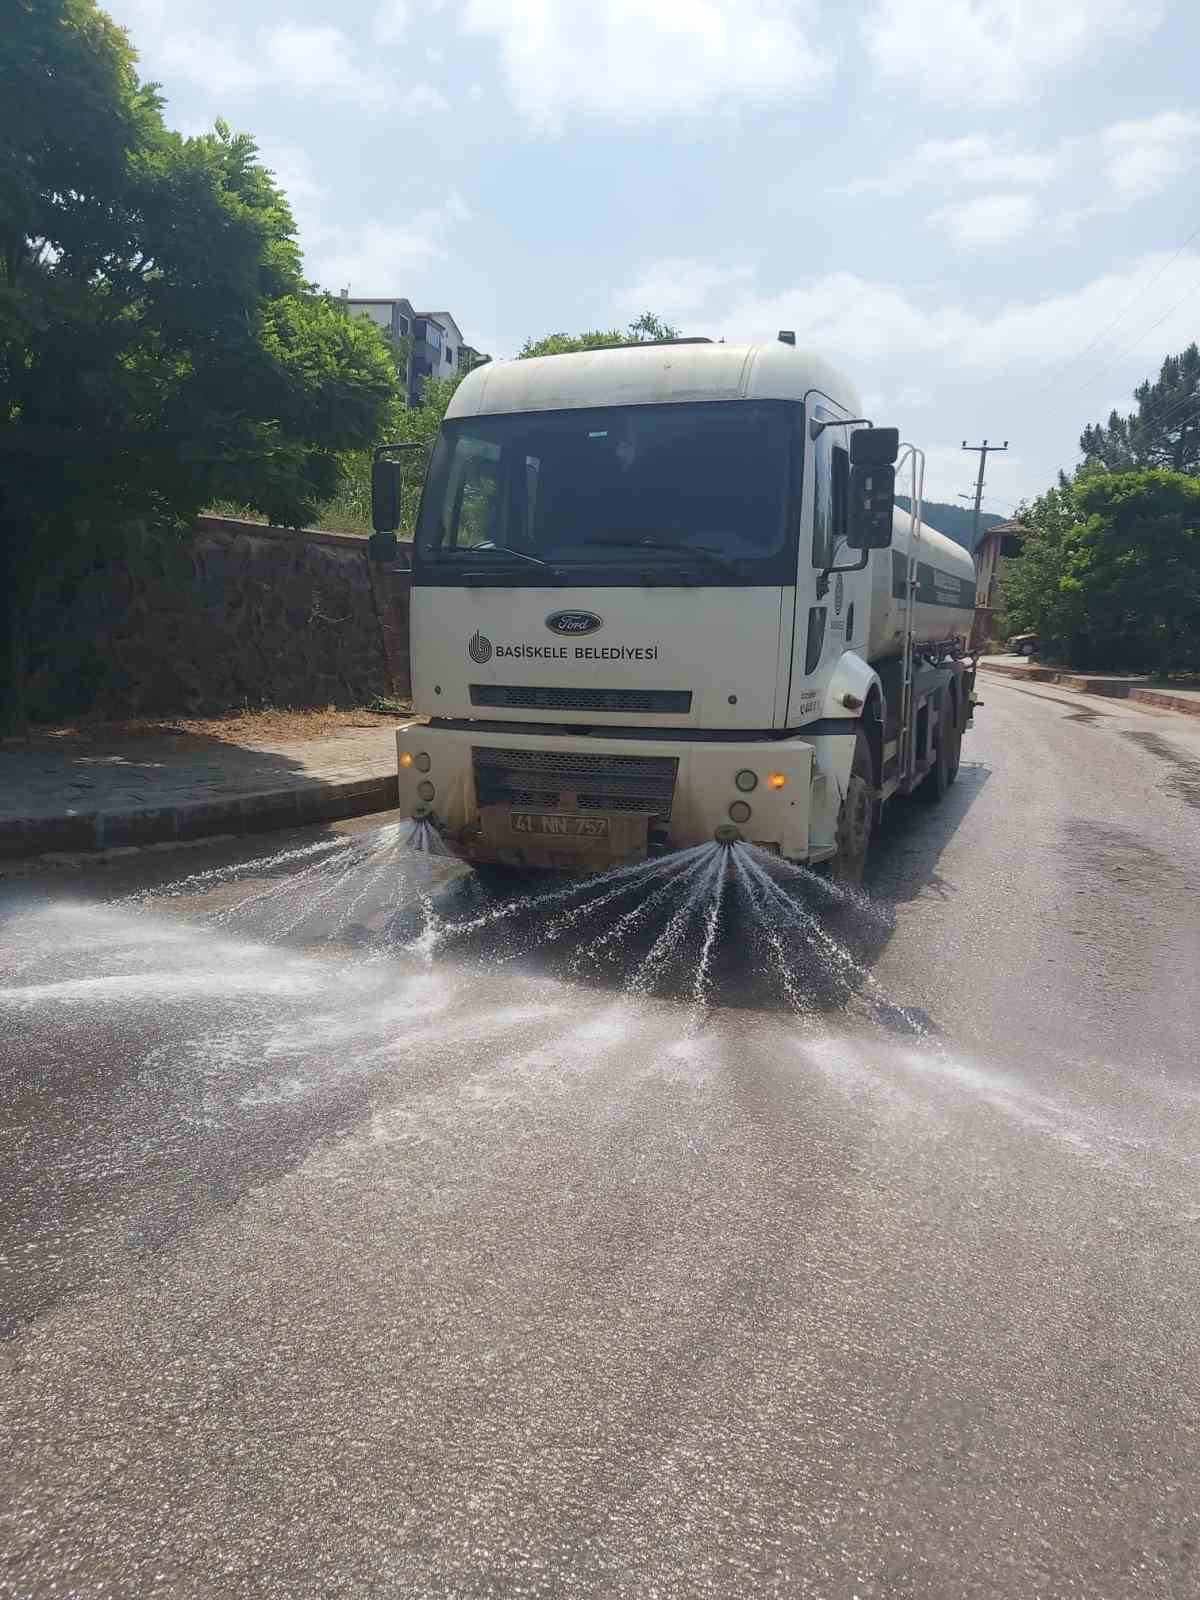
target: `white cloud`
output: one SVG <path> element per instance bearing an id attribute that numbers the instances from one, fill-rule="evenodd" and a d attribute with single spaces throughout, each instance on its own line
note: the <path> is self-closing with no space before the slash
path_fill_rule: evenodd
<path id="1" fill-rule="evenodd" d="M 1146 119 L 1120 121 L 1105 130 L 1103 137 L 1107 177 L 1114 199 L 1122 201 L 1142 198 L 1163 189 L 1171 178 L 1180 176 L 1193 163 L 1200 144 L 1200 116 L 1190 113 L 1164 112 Z"/>
<path id="2" fill-rule="evenodd" d="M 850 193 L 901 196 L 920 190 L 952 198 L 931 212 L 926 220 L 960 249 L 985 248 L 1026 234 L 1040 214 L 1057 237 L 1065 237 L 1087 218 L 1120 210 L 1163 189 L 1169 182 L 1186 177 L 1200 154 L 1200 116 L 1190 112 L 1164 111 L 1148 118 L 1122 120 L 1086 134 L 1073 136 L 1038 150 L 1022 144 L 1016 135 L 975 135 L 920 143 L 907 157 L 874 176 L 857 178 L 849 184 Z M 1035 202 L 1030 191 L 1046 191 L 1059 187 L 1058 201 Z M 991 191 L 979 196 L 980 184 Z"/>
<path id="3" fill-rule="evenodd" d="M 260 156 L 288 197 L 296 220 L 308 278 L 334 293 L 349 285 L 355 294 L 366 297 L 404 294 L 421 299 L 423 283 L 433 289 L 436 274 L 431 271 L 449 250 L 454 229 L 470 219 L 471 212 L 459 194 L 451 190 L 438 207 L 415 210 L 401 223 L 360 222 L 336 223 L 329 220 L 332 205 L 329 191 L 318 181 L 312 160 L 306 150 L 292 142 L 261 140 Z"/>
<path id="4" fill-rule="evenodd" d="M 772 340 L 780 328 L 796 329 L 798 343 L 821 354 L 873 395 L 874 415 L 895 423 L 930 449 L 930 496 L 950 500 L 961 489 L 958 444 L 963 437 L 1012 435 L 1011 454 L 989 472 L 993 492 L 1012 499 L 1050 484 L 1058 467 L 1075 461 L 1078 431 L 1124 400 L 1135 383 L 1158 366 L 1164 351 L 1181 349 L 1194 337 L 1194 311 L 1182 297 L 1200 275 L 1200 254 L 1185 251 L 1157 281 L 1153 276 L 1171 260 L 1167 252 L 1145 257 L 1124 271 L 1099 276 L 1066 293 L 986 307 L 954 300 L 933 302 L 889 283 L 846 272 L 826 274 L 777 293 L 763 295 L 741 269 L 731 269 L 722 284 L 705 277 L 707 265 L 674 261 L 651 264 L 619 299 L 620 307 L 650 305 L 665 318 L 682 323 L 695 313 L 695 283 L 707 288 L 706 319 L 688 330 L 733 340 Z M 1133 303 L 1113 338 L 1103 339 L 1082 365 L 1075 359 Z"/>
<path id="5" fill-rule="evenodd" d="M 411 17 L 411 9 L 408 0 L 384 0 L 376 12 L 374 24 L 374 35 L 380 42 L 392 42 L 400 38 L 407 30 Z"/>
<path id="6" fill-rule="evenodd" d="M 679 258 L 661 260 L 646 269 L 635 284 L 622 297 L 619 304 L 622 316 L 635 317 L 649 308 L 655 310 L 666 304 L 672 305 L 674 318 L 683 322 L 706 313 L 713 305 L 727 304 L 731 298 L 750 289 L 754 271 L 748 266 L 723 267 L 710 263 Z"/>
<path id="7" fill-rule="evenodd" d="M 1038 185 L 1050 181 L 1057 171 L 1057 156 L 1051 151 L 1023 150 L 1014 144 L 988 135 L 970 135 L 954 139 L 925 141 L 878 176 L 854 179 L 849 186 L 850 193 L 906 194 L 935 184 L 938 188 L 961 185 L 1000 184 Z"/>
<path id="8" fill-rule="evenodd" d="M 932 186 L 943 190 L 1009 183 L 1021 187 L 1040 187 L 1065 179 L 1101 179 L 1119 198 L 1139 198 L 1161 188 L 1170 177 L 1184 176 L 1200 147 L 1200 115 L 1171 110 L 1140 119 L 1124 119 L 1084 135 L 1073 136 L 1038 150 L 1021 145 L 1015 135 L 971 135 L 949 140 L 927 140 L 876 176 L 855 178 L 848 186 L 851 193 L 886 193 L 901 195 Z"/>
<path id="9" fill-rule="evenodd" d="M 573 112 L 632 124 L 674 114 L 693 114 L 721 101 L 765 100 L 806 91 L 827 74 L 830 65 L 801 28 L 803 6 L 789 0 L 612 0 L 466 0 L 461 23 L 466 32 L 496 39 L 510 95 L 519 112 L 539 128 L 557 128 Z"/>
<path id="10" fill-rule="evenodd" d="M 1031 196 L 1024 194 L 991 194 L 937 209 L 928 215 L 927 222 L 945 235 L 957 249 L 979 249 L 1010 242 L 1025 235 L 1031 230 L 1037 214 L 1036 204 Z"/>
<path id="11" fill-rule="evenodd" d="M 182 80 L 222 89 L 236 95 L 258 85 L 261 74 L 241 39 L 229 22 L 210 12 L 206 0 L 180 0 L 171 8 L 159 0 L 115 0 L 106 7 L 120 25 L 127 28 L 139 55 L 142 75 L 167 81 Z"/>
<path id="12" fill-rule="evenodd" d="M 849 272 L 834 272 L 774 295 L 758 295 L 741 271 L 731 272 L 707 333 L 742 338 L 773 337 L 780 327 L 797 329 L 798 342 L 820 350 L 836 364 L 882 364 L 907 373 L 906 381 L 923 382 L 921 364 L 935 360 L 934 374 L 948 367 L 965 374 L 1025 374 L 1049 366 L 1089 341 L 1170 254 L 1146 256 L 1125 271 L 1101 275 L 1071 292 L 1039 300 L 1017 301 L 986 311 L 952 303 L 928 306 L 898 287 Z M 653 263 L 621 299 L 622 303 L 648 304 L 647 291 L 658 288 L 661 298 L 653 308 L 666 318 L 678 318 L 693 308 L 685 277 L 683 298 L 677 302 L 663 293 L 671 278 Z M 1200 268 L 1200 256 L 1185 252 L 1159 284 L 1145 312 L 1148 320 L 1168 306 Z M 1190 340 L 1194 315 L 1184 306 L 1156 332 L 1156 343 L 1167 349 L 1175 339 Z M 1140 319 L 1135 315 L 1126 325 L 1135 333 Z M 670 263 L 671 272 L 679 275 L 681 263 Z"/>
<path id="13" fill-rule="evenodd" d="M 297 221 L 315 212 L 322 195 L 310 158 L 303 148 L 291 142 L 259 138 L 257 142 L 260 160 L 274 176 L 276 182 L 286 195 Z"/>
<path id="14" fill-rule="evenodd" d="M 375 96 L 379 86 L 357 69 L 352 58 L 350 41 L 340 28 L 330 25 L 286 24 L 259 32 L 257 56 L 264 81 L 281 83 L 300 91 L 330 91 L 341 95 L 354 94 Z"/>
<path id="15" fill-rule="evenodd" d="M 400 109 L 411 115 L 447 112 L 450 108 L 450 104 L 446 97 L 434 86 L 422 82 L 405 91 L 400 100 Z"/>
<path id="16" fill-rule="evenodd" d="M 1073 68 L 1103 47 L 1133 39 L 1157 26 L 1163 14 L 1162 0 L 878 0 L 862 21 L 862 34 L 867 51 L 881 75 L 909 86 L 927 99 L 964 106 L 1013 104 L 1026 101 L 1036 81 Z"/>
<path id="17" fill-rule="evenodd" d="M 447 253 L 454 229 L 470 218 L 471 213 L 461 197 L 452 191 L 438 208 L 416 211 L 401 223 L 380 223 L 371 221 L 343 228 L 314 223 L 302 232 L 308 273 L 322 286 L 336 292 L 349 284 L 354 294 L 365 297 L 384 297 L 403 294 L 419 301 L 423 295 L 422 284 L 430 283 L 430 268 Z"/>
<path id="18" fill-rule="evenodd" d="M 445 238 L 445 220 L 436 212 L 418 213 L 403 224 L 362 223 L 355 227 L 333 230 L 305 251 L 311 273 L 321 285 L 336 292 L 349 284 L 354 295 L 365 297 L 384 297 L 414 292 L 413 279 L 421 276 L 442 252 Z"/>
<path id="19" fill-rule="evenodd" d="M 395 76 L 382 70 L 369 52 L 361 53 L 353 36 L 333 23 L 285 23 L 240 31 L 228 21 L 228 9 L 214 0 L 177 0 L 169 7 L 160 0 L 108 0 L 116 20 L 129 27 L 145 75 L 164 81 L 169 90 L 181 81 L 200 86 L 224 104 L 231 98 L 273 87 L 316 98 L 343 100 L 371 110 L 433 110 L 426 97 L 438 93 L 418 85 L 417 100 L 410 106 Z M 387 41 L 403 26 L 404 6 L 392 0 L 375 17 L 375 37 Z"/>

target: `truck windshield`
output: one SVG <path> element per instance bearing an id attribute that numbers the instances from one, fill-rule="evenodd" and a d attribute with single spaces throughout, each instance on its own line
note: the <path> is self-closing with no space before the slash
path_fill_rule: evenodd
<path id="1" fill-rule="evenodd" d="M 800 407 L 782 401 L 740 401 L 555 411 L 456 419 L 445 423 L 434 450 L 417 533 L 418 560 L 443 568 L 519 566 L 529 580 L 528 558 L 547 563 L 547 568 L 583 567 L 631 570 L 690 564 L 712 575 L 755 570 L 786 547 L 789 522 L 790 463 Z"/>

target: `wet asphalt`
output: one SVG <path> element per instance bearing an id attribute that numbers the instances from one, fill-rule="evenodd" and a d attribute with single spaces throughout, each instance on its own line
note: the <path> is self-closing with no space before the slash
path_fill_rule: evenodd
<path id="1" fill-rule="evenodd" d="M 450 872 L 436 862 L 337 882 L 313 872 L 299 890 L 313 917 L 289 923 L 287 885 L 317 857 L 230 880 L 262 842 L 10 873 L 0 893 L 0 1597 L 812 1597 L 816 1600 L 1191 1599 L 1200 1583 L 1200 721 L 987 680 L 958 783 L 940 808 L 896 807 L 859 907 L 805 889 L 795 928 L 774 900 L 775 945 L 731 891 L 704 961 L 705 918 L 640 922 L 620 896 L 575 916 L 574 900 L 472 929 L 483 891 L 453 883 L 462 931 L 435 942 L 404 919 Z M 357 895 L 354 933 L 321 944 L 319 921 Z M 553 915 L 559 936 L 538 949 L 532 931 Z M 191 874 L 180 893 L 131 899 Z"/>

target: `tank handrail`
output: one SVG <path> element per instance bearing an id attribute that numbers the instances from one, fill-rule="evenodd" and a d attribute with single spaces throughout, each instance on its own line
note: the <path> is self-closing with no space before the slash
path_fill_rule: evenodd
<path id="1" fill-rule="evenodd" d="M 906 564 L 906 585 L 901 685 L 899 774 L 902 780 L 910 775 L 912 766 L 911 722 L 914 654 L 913 625 L 916 592 L 918 587 L 918 545 L 921 535 L 925 465 L 925 452 L 913 444 L 902 444 L 896 467 L 897 475 L 908 465 L 911 481 L 909 500 L 910 532 Z"/>

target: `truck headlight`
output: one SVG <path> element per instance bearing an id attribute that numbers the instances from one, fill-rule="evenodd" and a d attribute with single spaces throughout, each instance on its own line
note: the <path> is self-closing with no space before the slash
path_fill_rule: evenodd
<path id="1" fill-rule="evenodd" d="M 422 801 L 431 802 L 435 799 L 436 791 L 435 787 L 432 782 L 425 780 L 418 784 L 417 789 L 418 796 Z"/>
<path id="2" fill-rule="evenodd" d="M 746 793 L 752 792 L 758 785 L 758 777 L 754 772 L 748 769 L 743 769 L 736 773 L 734 780 L 736 788 L 740 791 Z"/>
<path id="3" fill-rule="evenodd" d="M 741 824 L 749 821 L 752 813 L 750 805 L 743 801 L 735 801 L 728 807 L 728 815 L 733 822 Z"/>
<path id="4" fill-rule="evenodd" d="M 413 759 L 413 763 L 418 771 L 425 773 L 429 772 L 431 765 L 431 759 L 428 753 L 421 752 L 416 754 Z"/>

